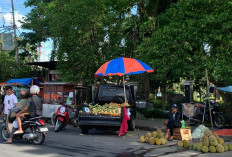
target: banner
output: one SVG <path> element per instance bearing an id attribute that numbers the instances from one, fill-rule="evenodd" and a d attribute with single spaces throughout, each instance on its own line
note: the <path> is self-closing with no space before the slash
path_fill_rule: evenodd
<path id="1" fill-rule="evenodd" d="M 10 33 L 4 33 L 0 36 L 2 36 L 2 50 L 9 51 L 10 51 L 14 50 L 13 37 L 14 36 Z"/>

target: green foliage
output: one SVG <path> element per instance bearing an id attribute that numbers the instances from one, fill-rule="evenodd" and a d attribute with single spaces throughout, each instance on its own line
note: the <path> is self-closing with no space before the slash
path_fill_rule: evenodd
<path id="1" fill-rule="evenodd" d="M 160 109 L 152 108 L 140 108 L 136 109 L 139 114 L 142 115 L 146 118 L 168 118 L 168 113 L 167 113 Z"/>
<path id="2" fill-rule="evenodd" d="M 40 1 L 28 0 L 24 4 L 29 7 L 33 7 L 32 11 L 27 15 L 22 27 L 33 31 L 23 35 L 25 41 L 35 45 L 50 38 L 54 41 L 54 46 L 51 60 L 57 59 L 60 62 L 58 67 L 62 75 L 64 81 L 74 82 L 81 81 L 85 83 L 93 82 L 94 78 L 93 75 L 100 66 L 107 61 L 121 56 L 130 57 L 138 57 L 135 50 L 145 36 L 150 36 L 154 30 L 156 22 L 156 16 L 161 13 L 170 6 L 171 3 L 177 1 L 169 0 L 165 0 L 161 2 L 158 0 L 132 0 L 128 1 L 122 0 L 113 1 L 103 0 L 84 0 L 80 1 L 72 0 L 67 1 L 59 0 Z M 132 14 L 133 10 L 137 13 Z M 131 8 L 137 8 L 137 10 Z"/>
<path id="3" fill-rule="evenodd" d="M 232 38 L 231 25 L 232 17 L 227 15 L 232 14 L 232 6 L 229 0 L 222 1 L 212 0 L 190 0 L 186 1 L 181 1 L 173 5 L 162 14 L 157 17 L 157 22 L 156 30 L 152 35 L 152 37 L 144 38 L 142 43 L 138 46 L 137 53 L 147 52 L 147 55 L 141 55 L 144 61 L 155 67 L 155 73 L 152 77 L 152 79 L 171 84 L 174 82 L 179 82 L 181 78 L 190 79 L 198 81 L 205 75 L 205 68 L 208 68 L 211 80 L 215 82 L 223 82 L 224 84 L 231 83 L 231 64 L 232 64 L 230 60 L 232 47 L 231 38 Z M 210 52 L 210 56 L 204 52 L 203 43 L 208 43 L 211 47 Z"/>
<path id="4" fill-rule="evenodd" d="M 5 82 L 9 80 L 9 79 L 18 78 L 36 77 L 41 77 L 45 76 L 45 70 L 43 69 L 38 69 L 35 67 L 34 67 L 27 65 L 26 64 L 25 60 L 22 60 L 22 58 L 17 66 L 16 67 L 15 57 L 10 55 L 9 56 L 9 52 L 0 51 L 0 74 L 1 72 L 0 78 L 0 82 Z"/>

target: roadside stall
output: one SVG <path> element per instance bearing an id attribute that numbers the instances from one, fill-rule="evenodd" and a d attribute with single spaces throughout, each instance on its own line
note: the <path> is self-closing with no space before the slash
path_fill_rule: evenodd
<path id="1" fill-rule="evenodd" d="M 21 89 L 25 88 L 29 90 L 30 86 L 33 85 L 38 85 L 40 87 L 40 91 L 39 96 L 42 97 L 43 93 L 43 88 L 39 80 L 37 79 L 39 78 L 25 78 L 21 79 L 12 79 L 8 81 L 5 83 L 1 84 L 1 90 L 5 92 L 3 93 L 6 94 L 5 87 L 8 86 L 12 86 L 12 88 L 16 96 L 17 98 Z"/>
<path id="2" fill-rule="evenodd" d="M 44 89 L 43 96 L 43 103 L 44 101 L 43 108 L 43 116 L 47 118 L 53 118 L 57 110 L 60 106 L 65 104 L 70 105 L 74 105 L 74 107 L 78 107 L 76 106 L 82 104 L 82 90 L 85 89 L 84 87 L 80 86 L 76 86 L 75 84 L 64 82 L 46 82 L 44 83 L 43 84 Z"/>
<path id="3" fill-rule="evenodd" d="M 57 109 L 63 104 L 66 104 L 71 105 L 75 103 L 75 85 L 70 83 L 60 82 L 46 82 L 44 83 L 43 84 L 44 88 L 43 99 L 44 102 L 43 107 L 43 116 L 47 118 L 52 118 Z"/>

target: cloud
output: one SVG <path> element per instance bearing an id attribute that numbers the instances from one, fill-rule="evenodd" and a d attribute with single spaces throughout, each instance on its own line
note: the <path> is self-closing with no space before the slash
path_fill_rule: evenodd
<path id="1" fill-rule="evenodd" d="M 18 13 L 18 11 L 15 11 L 15 21 L 17 28 L 20 28 L 22 24 L 18 21 L 24 21 L 24 19 L 23 19 L 25 16 L 21 14 Z M 6 14 L 2 14 L 4 18 L 5 23 L 7 23 L 7 25 L 10 25 L 10 23 L 13 24 L 13 18 L 12 13 L 4 13 Z"/>

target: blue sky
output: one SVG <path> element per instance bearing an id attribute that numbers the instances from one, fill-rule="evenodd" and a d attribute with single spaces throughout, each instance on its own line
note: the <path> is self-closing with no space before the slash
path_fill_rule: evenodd
<path id="1" fill-rule="evenodd" d="M 0 33 L 13 33 L 12 24 L 12 15 L 11 0 L 0 0 Z M 26 0 L 14 0 L 15 16 L 16 23 L 17 27 L 17 36 L 19 36 L 22 32 L 26 32 L 29 30 L 25 30 L 21 29 L 21 25 L 19 21 L 17 20 L 23 20 L 23 19 L 27 13 L 28 14 L 31 10 L 31 7 L 25 7 L 24 4 Z M 38 59 L 41 61 L 45 61 L 49 60 L 51 50 L 52 46 L 52 42 L 51 41 L 47 41 L 49 42 L 41 43 L 42 47 L 41 50 L 42 54 L 40 58 Z"/>

